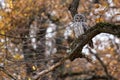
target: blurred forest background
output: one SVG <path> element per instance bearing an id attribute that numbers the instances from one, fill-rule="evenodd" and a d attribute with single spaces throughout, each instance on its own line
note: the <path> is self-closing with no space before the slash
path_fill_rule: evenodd
<path id="1" fill-rule="evenodd" d="M 60 61 L 60 59 L 64 57 L 69 55 L 70 44 L 76 39 L 72 30 L 68 28 L 72 25 L 73 17 L 69 9 L 73 1 L 79 1 L 79 5 L 76 11 L 85 15 L 87 19 L 87 24 L 91 27 L 97 23 L 104 22 L 112 23 L 116 25 L 120 25 L 120 0 L 0 0 L 0 80 L 120 80 L 120 38 L 113 35 L 112 34 L 102 33 L 96 36 L 92 39 L 93 41 L 94 47 L 93 49 L 86 45 L 83 48 L 82 53 L 91 59 L 91 61 L 86 60 L 86 58 L 77 58 L 73 61 L 67 60 L 57 68 L 45 74 L 44 73 L 40 76 L 36 78 L 34 77 L 44 70 L 49 68 L 56 63 Z"/>

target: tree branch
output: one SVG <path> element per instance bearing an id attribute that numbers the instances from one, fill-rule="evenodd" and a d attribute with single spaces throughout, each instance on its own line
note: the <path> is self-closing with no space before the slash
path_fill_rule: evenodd
<path id="1" fill-rule="evenodd" d="M 38 73 L 36 73 L 38 74 L 33 77 L 34 80 L 38 80 L 40 77 L 41 76 L 49 72 L 54 70 L 58 67 L 62 65 L 60 64 L 63 64 L 65 61 L 66 59 L 67 61 L 68 57 L 66 57 L 60 60 L 60 61 L 49 67 L 49 68 L 42 71 Z"/>
<path id="2" fill-rule="evenodd" d="M 91 54 L 93 54 L 99 62 L 103 68 L 106 75 L 106 77 L 108 80 L 112 79 L 110 80 L 117 80 L 109 74 L 107 67 L 97 54 L 93 52 L 90 48 L 88 48 Z"/>
<path id="3" fill-rule="evenodd" d="M 69 7 L 69 9 L 71 13 L 71 14 L 73 18 L 76 13 L 77 15 L 77 9 L 79 5 L 79 1 L 81 0 L 73 0 Z"/>
<path id="4" fill-rule="evenodd" d="M 70 53 L 69 58 L 72 62 L 75 58 L 82 58 L 83 56 L 84 55 L 80 54 L 84 46 L 95 36 L 100 33 L 108 33 L 118 36 L 120 36 L 120 25 L 116 25 L 108 23 L 97 23 L 96 25 L 91 28 L 87 31 L 86 30 L 85 34 L 81 35 L 80 37 L 75 40 L 71 46 L 72 51 Z"/>
<path id="5" fill-rule="evenodd" d="M 115 35 L 120 36 L 120 26 L 119 28 L 120 25 L 116 25 L 108 23 L 97 23 L 96 25 L 91 28 L 78 38 L 75 40 L 71 46 L 73 50 L 70 52 L 70 55 L 60 60 L 62 61 L 58 62 L 52 66 L 47 69 L 40 72 L 35 76 L 34 77 L 35 80 L 39 79 L 40 77 L 41 76 L 51 71 L 56 69 L 58 67 L 65 62 L 65 60 L 69 59 L 68 58 L 72 61 L 77 58 L 82 58 L 86 57 L 82 54 L 80 54 L 84 46 L 85 45 L 95 36 L 100 33 L 104 32 L 105 33 L 109 33 Z"/>
<path id="6" fill-rule="evenodd" d="M 5 74 L 11 78 L 11 79 L 16 80 L 4 67 L 0 66 L 0 71 L 4 72 Z"/>

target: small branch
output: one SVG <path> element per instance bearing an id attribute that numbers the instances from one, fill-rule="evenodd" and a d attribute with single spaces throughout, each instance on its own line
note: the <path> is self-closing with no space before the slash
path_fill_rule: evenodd
<path id="1" fill-rule="evenodd" d="M 77 9 L 79 5 L 79 1 L 81 0 L 73 0 L 69 7 L 69 9 L 71 13 L 71 14 L 73 18 L 76 13 L 77 15 Z"/>
<path id="2" fill-rule="evenodd" d="M 88 48 L 91 54 L 93 54 L 100 63 L 104 70 L 104 71 L 109 78 L 109 76 L 107 68 L 103 62 L 98 55 L 92 52 L 90 48 Z"/>
<path id="3" fill-rule="evenodd" d="M 38 74 L 34 76 L 33 79 L 36 80 L 37 80 L 43 75 L 50 72 L 51 71 L 55 70 L 55 69 L 63 64 L 68 58 L 69 57 L 66 57 L 62 59 L 58 62 L 47 69 L 44 70 L 38 73 L 36 73 Z"/>
<path id="4" fill-rule="evenodd" d="M 4 69 L 5 68 L 0 66 L 0 70 L 3 72 L 12 79 L 15 80 L 16 80 L 8 71 Z"/>
<path id="5" fill-rule="evenodd" d="M 1 34 L 0 32 L 0 36 L 11 38 L 18 39 L 29 39 L 34 38 L 38 38 L 46 34 L 53 33 L 55 32 L 53 31 L 51 32 L 50 32 L 36 36 L 37 37 L 19 37 L 11 35 L 5 34 Z M 62 28 L 61 28 L 55 31 L 63 30 L 66 28 L 64 27 Z M 42 32 L 44 29 L 41 29 Z M 27 28 L 27 30 L 28 30 L 28 29 Z"/>
<path id="6" fill-rule="evenodd" d="M 104 63 L 96 53 L 92 52 L 90 48 L 88 48 L 91 54 L 93 54 L 100 63 L 103 68 L 107 78 L 108 80 L 112 79 L 110 80 L 115 80 L 108 72 L 106 65 Z"/>

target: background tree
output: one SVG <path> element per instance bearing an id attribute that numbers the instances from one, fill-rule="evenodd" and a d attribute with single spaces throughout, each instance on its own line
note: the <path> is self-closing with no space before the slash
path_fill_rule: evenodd
<path id="1" fill-rule="evenodd" d="M 1 0 L 0 5 L 0 70 L 1 80 L 4 79 L 25 80 L 25 79 L 32 80 L 32 79 L 39 80 L 75 80 L 77 79 L 90 80 L 109 79 L 107 80 L 115 79 L 119 79 L 120 69 L 119 57 L 120 55 L 120 42 L 119 38 L 120 34 L 120 29 L 119 25 L 120 21 L 120 1 L 118 0 L 60 0 L 5 0 Z M 73 25 L 72 23 L 74 15 L 78 13 L 81 13 L 85 15 L 87 19 L 87 24 L 89 25 L 90 29 L 87 31 L 76 40 L 74 33 L 69 27 Z M 94 43 L 94 48 L 90 48 L 90 47 L 86 45 L 92 38 Z M 105 34 L 109 32 L 111 34 Z"/>

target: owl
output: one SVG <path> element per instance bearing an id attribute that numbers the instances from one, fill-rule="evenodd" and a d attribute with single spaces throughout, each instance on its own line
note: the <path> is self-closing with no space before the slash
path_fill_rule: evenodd
<path id="1" fill-rule="evenodd" d="M 74 17 L 73 23 L 73 27 L 72 27 L 76 38 L 77 38 L 81 35 L 85 33 L 89 28 L 86 23 L 86 17 L 82 14 L 76 14 Z M 93 48 L 93 44 L 92 40 L 88 43 L 89 45 L 89 46 Z"/>

